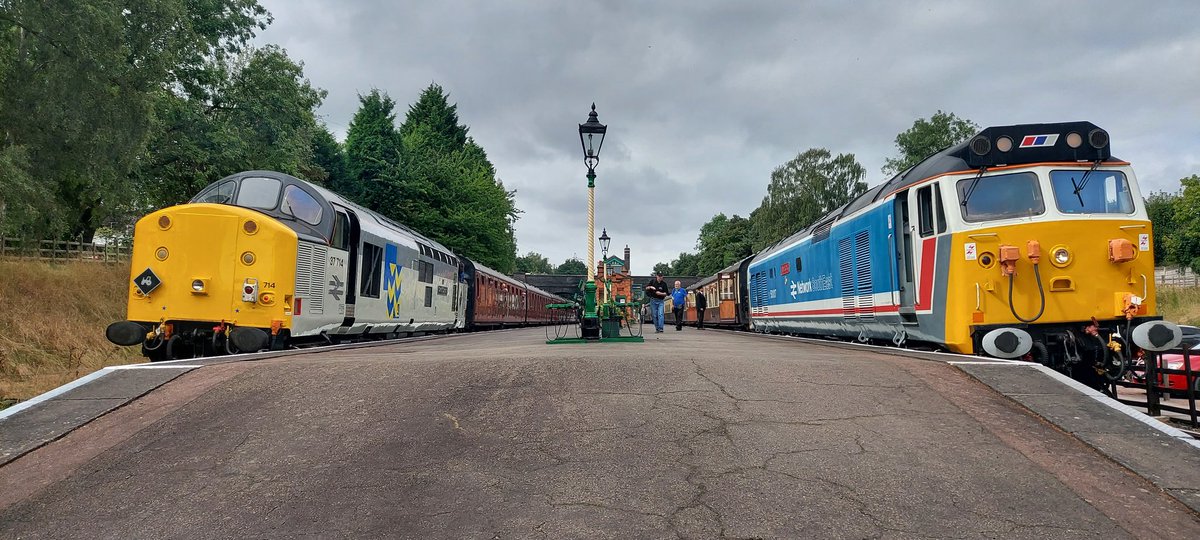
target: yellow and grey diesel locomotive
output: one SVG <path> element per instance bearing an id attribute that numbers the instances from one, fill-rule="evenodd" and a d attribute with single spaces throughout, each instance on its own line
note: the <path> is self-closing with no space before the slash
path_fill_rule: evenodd
<path id="1" fill-rule="evenodd" d="M 158 360 L 277 348 L 297 339 L 336 340 L 342 337 L 377 337 L 458 329 L 464 327 L 468 288 L 460 262 L 446 247 L 404 226 L 358 206 L 335 193 L 283 173 L 250 170 L 214 182 L 187 203 L 148 214 L 136 223 L 127 318 L 108 327 L 108 340 L 121 345 L 141 345 L 146 356 Z"/>

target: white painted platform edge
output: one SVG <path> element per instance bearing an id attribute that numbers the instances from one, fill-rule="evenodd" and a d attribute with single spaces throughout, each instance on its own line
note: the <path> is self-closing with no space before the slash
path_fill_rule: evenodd
<path id="1" fill-rule="evenodd" d="M 59 396 L 69 391 L 97 380 L 110 373 L 121 370 L 138 369 L 193 369 L 200 366 L 162 366 L 139 364 L 115 366 L 106 367 L 25 401 L 19 403 L 0 411 L 0 421 L 41 403 Z"/>

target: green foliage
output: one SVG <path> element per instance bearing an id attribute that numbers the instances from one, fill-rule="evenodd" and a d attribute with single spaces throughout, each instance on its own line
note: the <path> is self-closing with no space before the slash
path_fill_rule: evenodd
<path id="1" fill-rule="evenodd" d="M 343 183 L 332 183 L 334 190 L 375 210 L 379 210 L 385 205 L 388 192 L 395 189 L 394 180 L 400 160 L 401 138 L 395 126 L 394 101 L 385 93 L 374 88 L 369 94 L 359 96 L 360 106 L 350 123 L 345 144 L 347 174 Z"/>
<path id="2" fill-rule="evenodd" d="M 561 275 L 587 275 L 587 265 L 581 260 L 575 257 L 571 257 L 564 261 L 564 262 L 554 269 L 553 273 Z"/>
<path id="3" fill-rule="evenodd" d="M 894 142 L 900 154 L 896 157 L 887 159 L 882 170 L 883 174 L 892 175 L 902 172 L 915 165 L 927 157 L 943 149 L 966 140 L 980 130 L 979 126 L 972 121 L 958 117 L 954 114 L 939 110 L 928 119 L 920 118 L 916 120 L 911 128 L 897 135 Z"/>
<path id="4" fill-rule="evenodd" d="M 856 160 L 853 154 L 840 154 L 835 157 L 825 148 L 814 148 L 801 153 L 795 158 L 775 169 L 772 173 L 767 195 L 751 216 L 752 248 L 757 251 L 776 242 L 812 224 L 826 214 L 840 207 L 866 191 L 866 184 L 861 181 L 866 171 Z"/>
<path id="5" fill-rule="evenodd" d="M 1180 180 L 1183 187 L 1181 193 L 1174 202 L 1174 234 L 1168 238 L 1170 257 L 1170 261 L 1180 266 L 1186 266 L 1192 268 L 1195 272 L 1200 272 L 1200 175 L 1194 175 Z"/>
<path id="6" fill-rule="evenodd" d="M 346 185 L 348 177 L 345 153 L 341 145 L 327 128 L 322 125 L 315 130 L 311 141 L 314 170 L 306 175 L 309 179 L 329 187 Z"/>
<path id="7" fill-rule="evenodd" d="M 550 274 L 555 270 L 547 258 L 535 252 L 530 251 L 524 255 L 516 258 L 515 265 L 515 273 L 521 273 Z"/>
<path id="8" fill-rule="evenodd" d="M 214 71 L 226 73 L 219 82 L 200 93 L 204 98 L 162 91 L 156 106 L 155 127 L 149 150 L 133 173 L 139 193 L 145 198 L 135 214 L 148 207 L 159 207 L 184 202 L 209 183 L 227 175 L 249 169 L 274 170 L 308 178 L 320 182 L 325 174 L 314 161 L 313 136 L 319 129 L 313 113 L 325 95 L 324 91 L 313 88 L 303 76 L 302 67 L 293 61 L 277 46 L 246 51 Z"/>
<path id="9" fill-rule="evenodd" d="M 752 229 L 750 220 L 736 215 L 729 219 L 722 213 L 715 216 L 701 228 L 697 243 L 698 256 L 697 273 L 691 275 L 711 275 L 753 253 L 751 239 Z"/>
<path id="10" fill-rule="evenodd" d="M 1177 194 L 1162 192 L 1152 194 L 1145 199 L 1146 210 L 1152 223 L 1154 258 L 1156 266 L 1162 265 L 1171 260 L 1171 248 L 1176 230 L 1175 217 L 1175 202 L 1181 197 Z"/>
<path id="11" fill-rule="evenodd" d="M 442 152 L 450 152 L 464 147 L 468 142 L 467 127 L 459 124 L 456 104 L 449 104 L 449 96 L 438 84 L 432 84 L 422 92 L 417 101 L 410 106 L 404 122 L 399 131 L 402 137 L 412 136 L 417 130 L 425 130 L 425 143 Z"/>
<path id="12" fill-rule="evenodd" d="M 0 12 L 0 123 L 4 148 L 22 147 L 29 163 L 38 164 L 24 171 L 36 186 L 48 186 L 55 217 L 34 219 L 49 226 L 41 234 L 90 237 L 97 225 L 114 219 L 130 201 L 132 171 L 138 167 L 157 126 L 156 115 L 161 100 L 176 91 L 194 97 L 220 79 L 223 59 L 241 52 L 256 29 L 264 28 L 270 18 L 255 0 L 146 0 L 135 2 L 112 0 L 9 0 Z M 8 161 L 15 163 L 20 159 L 10 155 Z"/>

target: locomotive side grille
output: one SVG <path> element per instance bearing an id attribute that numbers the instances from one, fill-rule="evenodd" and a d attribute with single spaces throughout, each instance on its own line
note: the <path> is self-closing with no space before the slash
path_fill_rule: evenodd
<path id="1" fill-rule="evenodd" d="M 843 317 L 848 320 L 856 318 L 855 307 L 856 294 L 854 264 L 854 256 L 851 239 L 847 237 L 839 240 L 838 247 Z"/>
<path id="2" fill-rule="evenodd" d="M 326 279 L 326 262 L 327 248 L 306 242 L 301 242 L 298 247 L 297 256 L 296 283 L 296 297 L 303 299 L 303 313 L 310 315 L 323 315 L 324 286 Z"/>
<path id="3" fill-rule="evenodd" d="M 856 258 L 855 262 L 856 274 L 857 312 L 860 319 L 874 320 L 874 300 L 872 292 L 873 286 L 870 263 L 869 231 L 861 231 L 855 235 L 855 250 Z"/>

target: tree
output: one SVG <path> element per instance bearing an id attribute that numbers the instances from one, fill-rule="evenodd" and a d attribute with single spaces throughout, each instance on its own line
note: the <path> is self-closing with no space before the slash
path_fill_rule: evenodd
<path id="1" fill-rule="evenodd" d="M 1170 249 L 1173 243 L 1173 238 L 1177 229 L 1175 221 L 1175 204 L 1180 198 L 1180 194 L 1161 192 L 1151 194 L 1145 201 L 1146 209 L 1152 223 L 1152 227 L 1155 265 L 1161 265 L 1173 259 Z"/>
<path id="2" fill-rule="evenodd" d="M 422 93 L 402 126 L 403 158 L 397 172 L 388 179 L 391 185 L 377 192 L 388 200 L 378 200 L 375 206 L 381 212 L 435 238 L 457 253 L 504 272 L 512 272 L 515 267 L 516 251 L 514 224 L 520 212 L 515 205 L 515 192 L 505 189 L 503 182 L 496 178 L 495 169 L 482 148 L 466 135 L 466 128 L 458 124 L 455 106 L 448 103 L 446 94 L 437 85 L 432 85 Z"/>
<path id="3" fill-rule="evenodd" d="M 954 114 L 939 110 L 928 119 L 920 118 L 913 123 L 912 127 L 896 136 L 895 143 L 899 153 L 898 157 L 886 159 L 882 172 L 887 175 L 893 175 L 902 172 L 915 165 L 927 157 L 945 148 L 963 142 L 979 131 L 979 126 L 972 121 L 958 117 Z"/>
<path id="4" fill-rule="evenodd" d="M 451 152 L 462 148 L 467 144 L 468 134 L 468 127 L 459 124 L 456 105 L 449 103 L 449 95 L 438 84 L 432 84 L 422 92 L 417 101 L 410 106 L 404 122 L 399 129 L 401 137 L 411 136 L 417 129 L 426 129 L 426 143 L 437 148 L 440 152 Z"/>
<path id="5" fill-rule="evenodd" d="M 654 265 L 653 269 L 653 273 L 658 274 L 666 275 L 670 275 L 674 273 L 669 263 L 663 263 L 661 262 Z"/>
<path id="6" fill-rule="evenodd" d="M 672 275 L 681 276 L 694 276 L 701 275 L 700 261 L 700 257 L 696 254 L 685 252 L 681 252 L 677 258 L 673 260 L 670 266 Z"/>
<path id="7" fill-rule="evenodd" d="M 1192 268 L 1195 272 L 1200 272 L 1200 175 L 1194 175 L 1180 180 L 1183 187 L 1180 194 L 1173 204 L 1174 208 L 1174 215 L 1175 233 L 1168 239 L 1170 255 L 1170 261 L 1180 266 L 1186 266 Z"/>
<path id="8" fill-rule="evenodd" d="M 401 139 L 395 125 L 394 102 L 386 93 L 374 89 L 366 95 L 359 95 L 360 106 L 354 115 L 348 128 L 345 146 L 346 160 L 346 177 L 342 184 L 333 184 L 334 190 L 378 212 L 385 203 L 380 197 L 385 198 L 395 188 L 386 180 L 395 177 L 400 160 Z"/>
<path id="9" fill-rule="evenodd" d="M 276 170 L 321 182 L 326 174 L 315 161 L 313 142 L 316 131 L 324 131 L 316 123 L 314 111 L 325 95 L 324 90 L 315 89 L 303 75 L 302 66 L 292 60 L 279 47 L 267 46 L 246 51 L 215 72 L 224 73 L 222 78 L 194 96 L 165 91 L 157 102 L 151 144 L 131 175 L 142 198 L 133 208 L 135 215 L 145 211 L 145 207 L 158 207 L 186 201 L 206 185 L 224 176 L 248 169 Z"/>
<path id="10" fill-rule="evenodd" d="M 3 130 L 1 146 L 18 149 L 34 167 L 23 169 L 26 176 L 53 196 L 55 216 L 34 221 L 62 226 L 58 229 L 40 229 L 41 234 L 86 237 L 130 202 L 130 171 L 139 166 L 154 131 L 158 101 L 174 93 L 200 93 L 220 77 L 222 60 L 240 54 L 257 29 L 265 28 L 270 18 L 256 0 L 148 0 L 144 2 L 8 0 L 0 13 L 0 121 Z M 22 160 L 11 153 L 7 161 L 15 165 Z"/>
<path id="11" fill-rule="evenodd" d="M 547 258 L 535 252 L 530 251 L 523 256 L 517 257 L 515 263 L 515 272 L 520 273 L 551 274 L 554 269 Z"/>
<path id="12" fill-rule="evenodd" d="M 328 128 L 322 125 L 314 131 L 312 141 L 312 151 L 314 164 L 316 168 L 312 174 L 308 175 L 311 180 L 318 181 L 328 187 L 346 185 L 348 179 L 345 154 L 341 145 L 335 138 Z"/>
<path id="13" fill-rule="evenodd" d="M 757 251 L 786 237 L 801 229 L 807 227 L 826 214 L 840 207 L 866 191 L 866 184 L 861 181 L 866 171 L 855 159 L 854 154 L 840 154 L 835 157 L 825 148 L 813 148 L 801 153 L 795 158 L 775 169 L 772 173 L 767 195 L 752 215 L 751 224 L 753 251 Z"/>
<path id="14" fill-rule="evenodd" d="M 561 275 L 587 275 L 587 265 L 581 260 L 575 257 L 571 257 L 564 261 L 564 262 L 554 269 L 553 273 Z"/>
<path id="15" fill-rule="evenodd" d="M 729 219 L 721 212 L 701 227 L 697 242 L 698 258 L 698 275 L 710 275 L 751 254 L 751 224 L 749 220 L 736 215 Z"/>

